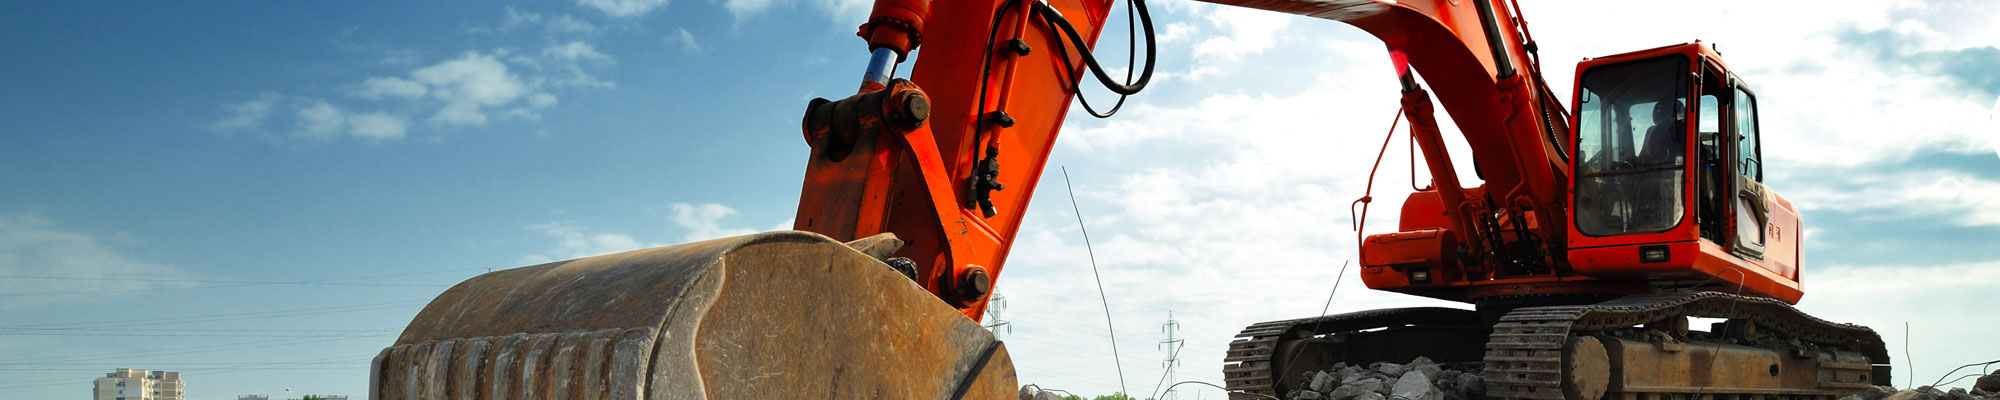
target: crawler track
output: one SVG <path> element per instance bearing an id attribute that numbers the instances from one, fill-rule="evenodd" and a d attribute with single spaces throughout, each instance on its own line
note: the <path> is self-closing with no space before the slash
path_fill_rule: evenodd
<path id="1" fill-rule="evenodd" d="M 1721 389 L 1702 387 L 1651 388 L 1644 392 L 1607 393 L 1606 399 L 1675 399 L 1713 396 L 1749 399 L 1828 400 L 1872 384 L 1888 384 L 1890 376 L 1887 367 L 1871 367 L 1889 362 L 1881 337 L 1867 327 L 1826 321 L 1807 315 L 1780 301 L 1714 292 L 1684 292 L 1633 295 L 1593 304 L 1517 308 L 1501 317 L 1487 336 L 1483 360 L 1488 398 L 1500 399 L 1564 400 L 1564 359 L 1568 341 L 1579 336 L 1604 334 L 1674 317 L 1695 317 L 1755 321 L 1757 326 L 1782 337 L 1864 355 L 1870 363 L 1825 363 L 1820 367 L 1864 371 L 1867 382 L 1821 381 L 1816 387 L 1734 393 Z M 1300 371 L 1278 371 L 1297 350 L 1284 344 L 1322 335 L 1406 326 L 1464 326 L 1478 323 L 1478 312 L 1444 308 L 1397 308 L 1252 324 L 1237 335 L 1224 360 L 1225 383 L 1229 390 L 1283 397 L 1282 377 Z M 1232 393 L 1232 399 L 1259 397 Z"/>
<path id="2" fill-rule="evenodd" d="M 1876 364 L 1885 364 L 1888 359 L 1884 344 L 1875 332 L 1863 326 L 1831 322 L 1807 315 L 1780 301 L 1711 292 L 1688 292 L 1633 295 L 1591 305 L 1531 307 L 1517 309 L 1504 316 L 1495 327 L 1487 346 L 1485 376 L 1489 398 L 1555 400 L 1564 399 L 1563 378 L 1563 353 L 1568 340 L 1579 335 L 1630 327 L 1677 316 L 1749 320 L 1785 336 L 1819 344 L 1835 346 L 1862 353 Z M 1690 392 L 1720 396 L 1767 396 L 1771 393 L 1746 393 L 1706 392 L 1698 387 L 1652 393 L 1633 393 L 1648 398 L 1675 398 Z M 1872 368 L 1871 383 L 1886 385 L 1890 377 L 1888 368 Z M 1822 383 L 1821 387 L 1858 390 L 1864 383 Z M 1787 397 L 1833 397 L 1821 395 L 1794 394 Z"/>

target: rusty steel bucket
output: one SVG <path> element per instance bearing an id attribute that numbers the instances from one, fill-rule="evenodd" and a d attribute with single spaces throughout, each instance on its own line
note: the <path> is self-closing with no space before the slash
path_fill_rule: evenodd
<path id="1" fill-rule="evenodd" d="M 385 348 L 373 361 L 369 398 L 377 400 L 460 399 L 768 399 L 783 398 L 998 399 L 1015 397 L 1016 375 L 1005 347 L 987 331 L 877 259 L 815 232 L 780 231 L 631 251 L 491 272 L 469 279 L 444 292 L 417 314 L 392 347 Z"/>

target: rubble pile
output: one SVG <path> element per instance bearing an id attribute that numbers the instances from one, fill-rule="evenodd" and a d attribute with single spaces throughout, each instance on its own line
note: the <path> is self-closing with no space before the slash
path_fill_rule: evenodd
<path id="1" fill-rule="evenodd" d="M 1303 377 L 1308 384 L 1285 394 L 1287 400 L 1484 400 L 1484 384 L 1478 366 L 1448 366 L 1438 364 L 1427 358 L 1420 357 L 1407 364 L 1380 362 L 1363 367 L 1341 363 L 1326 371 L 1309 372 Z"/>
<path id="2" fill-rule="evenodd" d="M 1018 396 L 1018 400 L 1064 400 L 1063 396 L 1057 392 L 1060 391 L 1042 389 L 1037 385 L 1029 384 L 1021 387 Z"/>
<path id="3" fill-rule="evenodd" d="M 1899 390 L 1886 386 L 1872 386 L 1841 400 L 2000 400 L 2000 371 L 1995 371 L 1990 374 L 1978 378 L 1971 389 L 1960 388 L 1940 389 L 1929 386 L 1922 386 L 1912 389 Z"/>

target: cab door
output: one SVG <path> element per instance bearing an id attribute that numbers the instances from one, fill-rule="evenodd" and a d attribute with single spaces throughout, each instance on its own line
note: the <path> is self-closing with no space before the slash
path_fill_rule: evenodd
<path id="1" fill-rule="evenodd" d="M 1763 184 L 1760 138 L 1758 131 L 1755 96 L 1740 82 L 1732 79 L 1731 90 L 1732 98 L 1729 116 L 1731 121 L 1733 137 L 1729 141 L 1733 164 L 1734 195 L 1731 201 L 1733 218 L 1731 222 L 1731 229 L 1734 234 L 1732 249 L 1747 258 L 1761 258 L 1765 251 L 1767 226 L 1770 220 L 1770 195 Z"/>

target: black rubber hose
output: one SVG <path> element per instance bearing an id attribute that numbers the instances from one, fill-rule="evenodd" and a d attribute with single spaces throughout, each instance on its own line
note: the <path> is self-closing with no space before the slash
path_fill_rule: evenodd
<path id="1" fill-rule="evenodd" d="M 1118 99 L 1108 111 L 1100 112 L 1094 107 L 1075 82 L 1070 82 L 1072 86 L 1068 89 L 1076 91 L 1075 97 L 1090 116 L 1097 118 L 1108 118 L 1120 110 L 1127 99 L 1129 95 L 1118 95 Z M 1058 53 L 1059 59 L 1063 60 L 1058 64 L 1063 67 L 1064 77 L 1076 76 L 1069 61 L 1070 56 L 1066 46 L 1060 39 L 1052 42 Z M 1127 68 L 1127 79 L 1129 80 L 1133 71 Z M 1134 64 L 1128 60 L 1128 65 Z"/>
<path id="2" fill-rule="evenodd" d="M 1034 2 L 1033 10 L 1045 19 L 1058 26 L 1063 34 L 1072 42 L 1095 77 L 1110 91 L 1123 95 L 1135 94 L 1141 90 L 1149 83 L 1154 71 L 1156 56 L 1156 45 L 1153 26 L 1148 9 L 1144 5 L 1142 0 L 1131 0 L 1137 11 L 1141 26 L 1144 32 L 1147 56 L 1140 78 L 1136 82 L 1124 83 L 1115 81 L 1107 74 L 1089 49 L 1088 44 L 1081 36 L 1078 30 L 1058 12 L 1043 2 Z"/>

